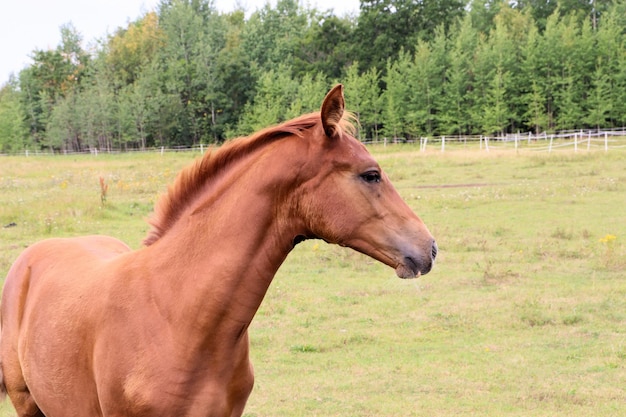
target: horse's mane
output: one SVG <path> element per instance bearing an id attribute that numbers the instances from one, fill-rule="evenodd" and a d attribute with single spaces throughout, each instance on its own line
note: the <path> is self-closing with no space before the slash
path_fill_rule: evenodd
<path id="1" fill-rule="evenodd" d="M 182 170 L 178 175 L 173 184 L 169 186 L 167 193 L 161 196 L 156 204 L 154 213 L 149 220 L 152 228 L 143 242 L 146 246 L 153 244 L 171 228 L 204 185 L 231 164 L 272 142 L 285 137 L 294 135 L 302 137 L 304 131 L 311 128 L 321 122 L 320 112 L 303 115 L 279 125 L 264 129 L 250 136 L 238 138 L 230 141 L 220 147 L 209 150 L 200 158 Z M 340 132 L 354 133 L 354 127 L 352 123 L 355 119 L 351 113 L 346 112 L 339 126 Z"/>

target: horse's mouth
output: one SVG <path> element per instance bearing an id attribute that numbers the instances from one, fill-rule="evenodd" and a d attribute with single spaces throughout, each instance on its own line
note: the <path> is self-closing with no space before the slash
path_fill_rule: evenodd
<path id="1" fill-rule="evenodd" d="M 396 274 L 399 278 L 406 279 L 418 278 L 421 274 L 419 271 L 415 272 L 413 270 L 402 264 L 400 264 L 395 270 Z"/>
<path id="2" fill-rule="evenodd" d="M 399 264 L 396 268 L 396 273 L 398 277 L 404 279 L 417 278 L 419 273 L 419 269 L 414 261 L 409 257 L 405 257 Z"/>
<path id="3" fill-rule="evenodd" d="M 401 263 L 399 263 L 395 270 L 396 274 L 400 278 L 405 279 L 418 278 L 422 275 L 428 273 L 432 267 L 432 263 L 428 265 L 422 265 L 411 257 L 405 257 Z"/>

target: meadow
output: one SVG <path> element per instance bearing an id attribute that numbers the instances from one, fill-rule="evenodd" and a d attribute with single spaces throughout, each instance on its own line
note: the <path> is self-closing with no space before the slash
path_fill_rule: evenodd
<path id="1" fill-rule="evenodd" d="M 485 151 L 448 148 L 445 155 L 433 149 L 420 153 L 417 145 L 371 146 L 371 150 L 407 202 L 423 219 L 437 239 L 441 251 L 432 273 L 415 280 L 398 280 L 393 270 L 350 250 L 311 240 L 298 245 L 278 272 L 251 327 L 251 357 L 255 367 L 256 381 L 244 417 L 299 416 L 603 416 L 626 416 L 626 149 L 583 152 Z M 199 155 L 194 153 L 146 154 L 0 157 L 0 276 L 4 277 L 14 259 L 28 245 L 45 237 L 105 234 L 120 238 L 136 249 L 148 230 L 146 220 L 156 200 L 180 168 Z M 0 410 L 0 417 L 13 415 L 8 400 Z"/>

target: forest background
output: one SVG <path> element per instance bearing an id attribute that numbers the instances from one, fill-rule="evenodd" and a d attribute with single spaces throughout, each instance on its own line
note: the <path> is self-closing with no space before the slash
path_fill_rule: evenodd
<path id="1" fill-rule="evenodd" d="M 343 16 L 305 6 L 296 0 L 280 0 L 247 16 L 244 11 L 218 12 L 211 0 L 162 0 L 157 7 L 98 41 L 88 51 L 80 34 L 70 23 L 60 27 L 62 42 L 54 49 L 32 51 L 32 63 L 0 87 L 0 153 L 34 150 L 66 151 L 143 149 L 158 146 L 174 147 L 220 142 L 317 109 L 323 96 L 333 83 L 344 83 L 347 104 L 360 120 L 359 138 L 413 138 L 432 135 L 493 134 L 522 131 L 549 132 L 568 129 L 607 128 L 626 125 L 626 0 L 526 0 L 518 1 L 476 0 L 361 0 L 359 14 Z"/>

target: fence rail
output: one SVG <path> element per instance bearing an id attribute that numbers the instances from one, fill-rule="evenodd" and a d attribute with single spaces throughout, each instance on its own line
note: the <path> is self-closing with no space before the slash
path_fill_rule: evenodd
<path id="1" fill-rule="evenodd" d="M 617 129 L 563 131 L 555 133 L 546 133 L 534 134 L 530 132 L 524 133 L 508 134 L 501 136 L 473 135 L 423 137 L 416 139 L 395 138 L 391 139 L 384 138 L 376 140 L 370 139 L 363 140 L 363 144 L 390 146 L 402 143 L 415 144 L 422 152 L 433 149 L 443 152 L 450 149 L 464 148 L 469 149 L 477 147 L 481 150 L 488 152 L 492 150 L 526 150 L 538 152 L 550 152 L 567 149 L 572 149 L 576 152 L 603 149 L 606 153 L 611 149 L 626 148 L 626 128 Z M 19 155 L 33 156 L 44 155 L 82 155 L 114 154 L 140 152 L 156 152 L 162 154 L 176 152 L 195 152 L 204 153 L 211 145 L 200 144 L 193 146 L 155 147 L 143 149 L 101 150 L 94 148 L 80 152 L 74 151 L 28 150 L 10 153 L 0 153 L 0 156 Z"/>
<path id="2" fill-rule="evenodd" d="M 587 130 L 565 131 L 554 133 L 546 133 L 534 134 L 530 132 L 524 133 L 508 134 L 501 136 L 473 135 L 422 137 L 417 140 L 407 140 L 402 138 L 373 140 L 365 140 L 365 144 L 381 144 L 385 145 L 403 143 L 413 143 L 420 146 L 420 151 L 435 148 L 445 152 L 447 147 L 451 146 L 456 149 L 461 145 L 466 148 L 475 147 L 487 151 L 498 149 L 512 149 L 516 150 L 523 149 L 552 152 L 561 149 L 572 148 L 576 152 L 580 150 L 603 149 L 607 151 L 611 149 L 626 148 L 626 128 L 605 130 Z"/>

